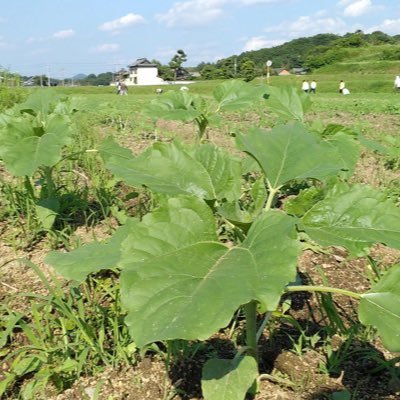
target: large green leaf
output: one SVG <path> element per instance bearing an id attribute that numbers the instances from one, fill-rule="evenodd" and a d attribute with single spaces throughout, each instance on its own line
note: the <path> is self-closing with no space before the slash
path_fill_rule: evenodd
<path id="1" fill-rule="evenodd" d="M 264 172 L 272 188 L 278 188 L 292 180 L 299 179 L 313 178 L 322 180 L 335 175 L 343 168 L 343 162 L 336 148 L 324 141 L 307 132 L 301 123 L 292 123 L 275 128 L 268 132 L 257 129 L 253 129 L 247 135 L 237 134 L 237 142 L 240 149 L 250 154 L 257 160 Z"/>
<path id="2" fill-rule="evenodd" d="M 72 251 L 65 253 L 53 251 L 48 254 L 45 260 L 46 263 L 54 267 L 56 271 L 66 278 L 78 281 L 84 281 L 88 274 L 97 272 L 104 269 L 111 269 L 116 267 L 121 258 L 121 244 L 129 234 L 129 232 L 134 230 L 138 222 L 136 219 L 128 219 L 126 224 L 118 229 L 111 238 L 104 242 L 95 242 L 84 245 Z"/>
<path id="3" fill-rule="evenodd" d="M 112 136 L 107 136 L 101 143 L 98 150 L 102 158 L 106 162 L 113 158 L 120 159 L 125 159 L 129 160 L 134 159 L 134 156 L 130 150 L 126 148 L 121 146 L 116 142 Z"/>
<path id="4" fill-rule="evenodd" d="M 218 147 L 210 144 L 205 144 L 203 145 L 194 147 L 191 153 L 194 159 L 200 162 L 208 173 L 211 179 L 217 199 L 221 199 L 226 198 L 228 201 L 239 198 L 241 191 L 241 164 L 239 159 L 235 159 L 225 151 Z"/>
<path id="5" fill-rule="evenodd" d="M 153 191 L 171 195 L 184 194 L 192 194 L 198 197 L 212 199 L 216 197 L 212 183 L 209 174 L 201 164 L 195 160 L 179 145 L 175 143 L 166 144 L 164 143 L 155 143 L 152 147 L 148 149 L 138 157 L 130 159 L 125 159 L 121 157 L 112 157 L 107 160 L 106 165 L 115 175 L 129 185 L 136 186 L 146 185 Z"/>
<path id="6" fill-rule="evenodd" d="M 15 176 L 32 176 L 38 167 L 43 166 L 54 166 L 61 158 L 61 148 L 69 142 L 68 138 L 49 133 L 51 134 L 46 134 L 41 137 L 31 136 L 20 141 L 13 146 L 9 147 L 3 156 L 3 160 L 5 163 L 8 170 Z"/>
<path id="7" fill-rule="evenodd" d="M 346 247 L 353 255 L 362 256 L 372 244 L 381 243 L 394 248 L 400 248 L 400 209 L 381 192 L 365 185 L 356 185 L 338 184 L 327 193 L 325 199 L 317 203 L 309 210 L 305 214 L 302 219 L 303 228 L 311 238 L 320 244 L 327 246 L 336 245 Z"/>
<path id="8" fill-rule="evenodd" d="M 126 224 L 118 229 L 107 242 L 88 244 L 68 253 L 52 252 L 46 257 L 46 262 L 54 267 L 59 273 L 68 278 L 80 281 L 84 280 L 88 274 L 107 269 L 118 267 L 123 268 L 124 259 L 142 261 L 156 255 L 174 251 L 180 247 L 187 246 L 200 240 L 209 241 L 216 241 L 216 229 L 214 219 L 210 209 L 203 201 L 194 197 L 169 198 L 166 203 L 158 209 L 144 216 L 140 223 L 135 219 L 128 219 Z M 142 237 L 147 237 L 147 241 L 143 241 Z M 125 254 L 121 261 L 121 253 Z"/>
<path id="9" fill-rule="evenodd" d="M 52 197 L 51 198 L 47 198 L 39 200 L 36 204 L 36 214 L 44 229 L 49 229 L 52 227 L 55 220 L 59 212 L 60 204 L 59 199 Z"/>
<path id="10" fill-rule="evenodd" d="M 1 143 L 0 150 L 0 157 L 4 158 L 11 147 L 12 148 L 18 142 L 25 138 L 36 136 L 36 133 L 33 126 L 34 118 L 23 118 L 16 116 L 18 117 L 13 117 L 7 120 L 0 130 L 0 139 Z"/>
<path id="11" fill-rule="evenodd" d="M 267 102 L 267 107 L 271 109 L 277 115 L 285 120 L 294 120 L 303 121 L 305 112 L 311 107 L 311 100 L 309 95 L 291 86 L 276 87 L 270 86 L 267 91 L 269 95 Z"/>
<path id="12" fill-rule="evenodd" d="M 156 192 L 164 193 L 169 195 L 190 194 L 204 199 L 233 198 L 239 193 L 240 164 L 226 152 L 210 145 L 204 147 L 198 146 L 190 151 L 186 151 L 183 146 L 175 143 L 157 143 L 136 158 L 117 155 L 112 156 L 108 154 L 106 158 L 106 165 L 119 179 L 123 179 L 128 184 L 134 186 L 144 185 Z"/>
<path id="13" fill-rule="evenodd" d="M 266 91 L 266 88 L 261 86 L 256 86 L 237 80 L 229 80 L 219 85 L 214 89 L 213 94 L 218 103 L 218 110 L 225 111 L 234 111 L 242 108 L 251 106 L 257 101 L 261 100 Z"/>
<path id="14" fill-rule="evenodd" d="M 376 327 L 386 348 L 391 351 L 396 352 L 400 352 L 400 265 L 396 265 L 386 272 L 386 273 L 367 293 L 363 294 L 359 306 L 358 312 L 360 321 L 364 324 L 368 325 L 372 325 Z"/>
<path id="15" fill-rule="evenodd" d="M 353 137 L 341 132 L 339 132 L 327 138 L 326 141 L 332 145 L 334 149 L 333 151 L 337 150 L 343 164 L 342 168 L 344 177 L 348 179 L 353 175 L 360 153 L 360 146 Z"/>
<path id="16" fill-rule="evenodd" d="M 192 196 L 181 196 L 177 198 L 170 198 L 158 209 L 146 215 L 140 224 L 136 225 L 134 229 L 130 233 L 122 243 L 122 258 L 119 264 L 123 269 L 126 264 L 134 262 L 142 262 L 166 254 L 173 253 L 182 248 L 189 247 L 199 241 L 204 242 L 214 242 L 217 240 L 215 219 L 210 208 L 202 200 Z"/>
<path id="17" fill-rule="evenodd" d="M 284 204 L 284 210 L 289 214 L 299 217 L 303 216 L 310 208 L 320 201 L 324 199 L 325 193 L 323 189 L 315 186 L 311 186 L 311 187 L 300 191 L 296 197 L 288 199 Z"/>
<path id="18" fill-rule="evenodd" d="M 51 110 L 51 105 L 59 100 L 60 96 L 51 91 L 36 91 L 31 94 L 25 102 L 21 103 L 18 107 L 21 112 L 27 112 L 36 115 L 42 114 L 43 115 L 49 114 Z"/>
<path id="19" fill-rule="evenodd" d="M 152 101 L 144 110 L 149 115 L 154 118 L 154 117 L 170 120 L 179 120 L 188 122 L 192 121 L 202 113 L 194 107 L 195 97 L 187 92 L 177 91 L 170 91 L 165 94 Z"/>
<path id="20" fill-rule="evenodd" d="M 212 359 L 207 361 L 203 369 L 202 380 L 202 391 L 205 400 L 243 400 L 247 392 L 254 382 L 258 375 L 258 368 L 256 360 L 250 356 L 236 358 L 231 360 L 221 359 Z"/>
<path id="21" fill-rule="evenodd" d="M 248 204 L 244 204 L 240 201 L 228 202 L 221 205 L 218 209 L 219 214 L 237 226 L 241 227 L 243 230 L 247 231 L 250 225 L 262 211 L 266 202 L 267 192 L 263 176 L 255 181 L 250 190 L 248 190 L 247 195 Z"/>
<path id="22" fill-rule="evenodd" d="M 259 217 L 253 224 L 246 239 L 240 246 L 229 248 L 218 242 L 201 238 L 196 242 L 188 243 L 176 250 L 167 243 L 168 236 L 156 231 L 136 231 L 128 251 L 124 251 L 123 260 L 124 269 L 121 274 L 121 291 L 123 304 L 128 311 L 126 320 L 135 341 L 140 347 L 157 340 L 178 339 L 205 339 L 220 328 L 227 325 L 235 310 L 241 305 L 253 300 L 260 302 L 265 309 L 275 310 L 285 286 L 295 278 L 299 246 L 295 237 L 294 220 L 280 212 L 271 211 Z M 196 219 L 192 223 L 188 218 L 186 228 L 189 231 L 196 229 Z M 174 234 L 176 240 L 183 236 Z M 148 243 L 158 243 L 152 248 Z M 172 225 L 167 231 L 172 231 Z"/>
<path id="23" fill-rule="evenodd" d="M 56 164 L 61 158 L 61 149 L 70 142 L 72 132 L 69 119 L 66 115 L 53 114 L 43 117 L 41 123 L 30 116 L 23 118 L 12 119 L 7 126 L 3 127 L 0 133 L 0 139 L 2 139 L 2 144 L 0 154 L 8 170 L 15 176 L 32 176 L 38 167 L 45 166 L 50 167 Z"/>

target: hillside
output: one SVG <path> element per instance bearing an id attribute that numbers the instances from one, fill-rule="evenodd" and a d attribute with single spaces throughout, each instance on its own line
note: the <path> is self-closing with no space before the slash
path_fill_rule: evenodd
<path id="1" fill-rule="evenodd" d="M 314 70 L 337 64 L 348 63 L 350 59 L 352 64 L 358 64 L 362 63 L 371 65 L 376 63 L 381 64 L 373 68 L 373 72 L 377 72 L 383 68 L 388 72 L 387 68 L 396 68 L 400 60 L 400 40 L 399 36 L 391 36 L 379 31 L 369 34 L 365 34 L 361 30 L 341 36 L 330 34 L 320 34 L 312 37 L 296 39 L 279 46 L 273 48 L 243 53 L 238 56 L 238 60 L 245 58 L 252 60 L 257 65 L 261 65 L 268 59 L 273 60 L 275 66 L 285 68 L 303 67 Z"/>
<path id="2" fill-rule="evenodd" d="M 354 33 L 348 33 L 342 36 L 327 33 L 293 40 L 275 47 L 245 52 L 220 60 L 214 64 L 201 64 L 198 68 L 205 79 L 228 78 L 243 75 L 241 69 L 244 64 L 249 69 L 249 63 L 253 65 L 254 76 L 265 74 L 265 64 L 267 60 L 273 60 L 273 68 L 284 68 L 289 70 L 293 68 L 304 68 L 312 72 L 325 73 L 345 72 L 364 73 L 377 73 L 400 74 L 400 35 L 391 36 L 385 33 L 378 31 L 365 35 L 361 30 Z"/>
<path id="3" fill-rule="evenodd" d="M 336 40 L 340 39 L 340 36 L 332 34 L 319 34 L 311 37 L 299 38 L 275 47 L 262 49 L 254 51 L 243 52 L 237 57 L 238 63 L 245 58 L 249 59 L 259 66 L 265 64 L 266 60 L 273 60 L 273 65 L 277 67 L 287 67 L 291 68 L 304 66 L 307 56 L 311 49 L 317 46 L 329 46 Z"/>
<path id="4" fill-rule="evenodd" d="M 340 59 L 334 62 L 326 64 L 320 67 L 315 69 L 315 72 L 322 73 L 336 73 L 348 72 L 364 74 L 388 73 L 394 75 L 400 74 L 400 44 L 387 44 L 385 45 L 367 45 L 357 48 L 348 48 L 342 52 Z"/>

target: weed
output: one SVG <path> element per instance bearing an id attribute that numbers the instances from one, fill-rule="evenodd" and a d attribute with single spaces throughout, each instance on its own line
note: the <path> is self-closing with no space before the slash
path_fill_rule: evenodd
<path id="1" fill-rule="evenodd" d="M 3 311 L 6 323 L 3 329 L 0 344 L 5 350 L 3 365 L 8 365 L 5 382 L 0 388 L 2 394 L 9 392 L 16 385 L 21 385 L 21 395 L 30 398 L 50 384 L 58 391 L 62 391 L 69 387 L 82 374 L 95 373 L 105 366 L 116 367 L 121 364 L 132 364 L 136 358 L 136 346 L 132 346 L 132 341 L 124 323 L 124 315 L 121 311 L 118 286 L 113 276 L 105 277 L 91 277 L 86 284 L 78 285 L 70 284 L 67 288 L 63 288 L 61 282 L 54 276 L 50 280 L 32 263 L 25 261 L 38 275 L 49 292 L 48 296 L 31 293 L 19 293 L 14 296 L 24 298 L 29 304 L 29 313 L 16 313 L 4 307 Z M 13 333 L 20 330 L 19 336 Z"/>

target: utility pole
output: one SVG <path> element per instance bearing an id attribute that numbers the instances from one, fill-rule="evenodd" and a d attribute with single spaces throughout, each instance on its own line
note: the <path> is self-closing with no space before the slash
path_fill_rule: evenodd
<path id="1" fill-rule="evenodd" d="M 269 60 L 266 62 L 267 70 L 267 84 L 269 85 L 270 72 L 270 68 L 272 64 L 272 62 L 273 61 Z"/>
<path id="2" fill-rule="evenodd" d="M 51 87 L 51 83 L 50 72 L 50 66 L 48 66 L 48 87 Z"/>

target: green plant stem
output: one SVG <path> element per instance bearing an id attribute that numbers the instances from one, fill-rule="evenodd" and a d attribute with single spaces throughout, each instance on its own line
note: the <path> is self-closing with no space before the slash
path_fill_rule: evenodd
<path id="1" fill-rule="evenodd" d="M 55 195 L 56 191 L 56 187 L 53 180 L 52 175 L 52 168 L 50 167 L 44 167 L 43 170 L 44 177 L 46 182 L 47 195 L 48 197 L 52 197 Z"/>
<path id="2" fill-rule="evenodd" d="M 267 312 L 265 315 L 264 319 L 262 323 L 258 329 L 256 337 L 257 342 L 258 342 L 262 335 L 265 328 L 272 314 L 272 312 Z"/>
<path id="3" fill-rule="evenodd" d="M 265 211 L 268 211 L 272 206 L 273 200 L 275 196 L 278 192 L 280 188 L 273 188 L 269 187 L 269 191 L 266 204 L 264 208 Z"/>
<path id="4" fill-rule="evenodd" d="M 244 305 L 244 309 L 246 321 L 246 343 L 249 349 L 249 354 L 255 358 L 258 364 L 257 338 L 257 323 L 256 319 L 257 313 L 257 304 L 254 300 Z"/>
<path id="5" fill-rule="evenodd" d="M 299 286 L 290 286 L 286 287 L 286 291 L 289 292 L 309 291 L 312 292 L 322 292 L 327 293 L 340 294 L 348 296 L 359 300 L 360 299 L 362 298 L 362 295 L 357 293 L 342 289 L 330 287 L 321 286 L 301 285 Z"/>

